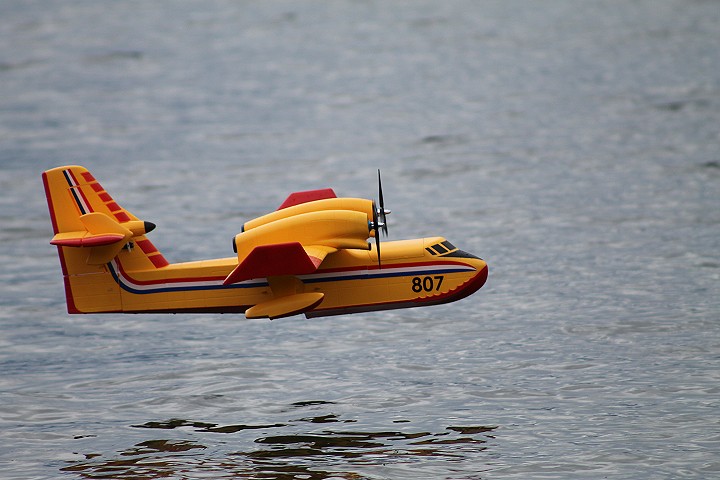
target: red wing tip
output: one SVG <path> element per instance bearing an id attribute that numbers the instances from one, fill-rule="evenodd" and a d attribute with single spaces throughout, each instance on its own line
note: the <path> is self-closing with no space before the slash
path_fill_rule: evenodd
<path id="1" fill-rule="evenodd" d="M 330 188 L 325 189 L 311 190 L 291 193 L 277 210 L 281 210 L 286 208 L 313 201 L 334 198 L 338 198 L 334 191 L 334 190 Z"/>

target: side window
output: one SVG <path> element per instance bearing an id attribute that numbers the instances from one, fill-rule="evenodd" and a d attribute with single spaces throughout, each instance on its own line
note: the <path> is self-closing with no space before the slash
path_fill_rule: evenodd
<path id="1" fill-rule="evenodd" d="M 457 249 L 454 245 L 448 241 L 443 241 L 445 242 L 435 244 L 430 247 L 425 248 L 430 254 L 435 255 L 443 255 Z"/>

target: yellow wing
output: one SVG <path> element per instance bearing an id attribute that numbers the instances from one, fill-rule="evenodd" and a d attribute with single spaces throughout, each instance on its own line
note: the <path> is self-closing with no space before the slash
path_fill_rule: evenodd
<path id="1" fill-rule="evenodd" d="M 340 249 L 369 249 L 367 241 L 369 234 L 367 214 L 361 212 L 344 210 L 325 210 L 305 213 L 275 220 L 234 236 L 234 248 L 238 255 L 238 265 L 225 280 L 226 285 L 249 279 L 275 276 L 308 274 L 316 271 L 326 256 Z"/>

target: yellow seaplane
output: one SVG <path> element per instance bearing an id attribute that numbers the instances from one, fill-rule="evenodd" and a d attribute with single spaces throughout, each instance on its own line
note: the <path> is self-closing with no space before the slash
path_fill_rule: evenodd
<path id="1" fill-rule="evenodd" d="M 338 198 L 332 188 L 292 193 L 277 210 L 247 222 L 233 239 L 234 257 L 170 264 L 146 236 L 156 225 L 140 219 L 119 205 L 86 168 L 79 166 L 64 166 L 45 171 L 42 176 L 54 233 L 51 244 L 57 246 L 63 275 L 68 313 L 245 313 L 247 318 L 278 318 L 301 314 L 312 317 L 442 304 L 458 300 L 476 292 L 486 281 L 489 267 L 482 259 L 458 249 L 442 237 L 389 241 L 380 242 L 380 231 L 387 235 L 387 222 L 379 170 L 378 175 L 379 191 L 378 202 L 357 198 Z"/>

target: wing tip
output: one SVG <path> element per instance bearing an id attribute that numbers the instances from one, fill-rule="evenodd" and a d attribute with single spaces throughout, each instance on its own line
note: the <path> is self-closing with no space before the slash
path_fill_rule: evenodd
<path id="1" fill-rule="evenodd" d="M 324 188 L 326 189 L 311 190 L 291 193 L 280 206 L 277 210 L 280 210 L 297 205 L 314 201 L 333 198 L 337 198 L 337 196 L 332 188 Z"/>

